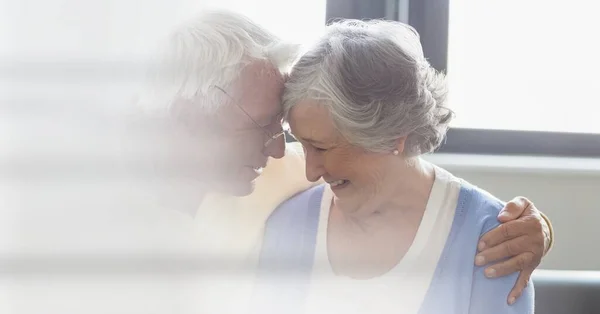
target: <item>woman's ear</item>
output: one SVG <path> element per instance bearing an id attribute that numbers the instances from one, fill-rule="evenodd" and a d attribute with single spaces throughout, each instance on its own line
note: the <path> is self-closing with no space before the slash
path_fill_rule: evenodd
<path id="1" fill-rule="evenodd" d="M 403 137 L 402 137 L 397 140 L 396 149 L 401 155 L 404 152 L 406 140 L 408 138 L 405 136 Z"/>

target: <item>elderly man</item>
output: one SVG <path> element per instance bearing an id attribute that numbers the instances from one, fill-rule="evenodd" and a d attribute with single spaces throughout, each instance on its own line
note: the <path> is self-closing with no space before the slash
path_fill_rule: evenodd
<path id="1" fill-rule="evenodd" d="M 165 182 L 177 182 L 177 188 L 170 188 L 173 198 L 179 203 L 171 203 L 195 214 L 199 234 L 207 253 L 228 263 L 240 262 L 245 266 L 252 265 L 256 260 L 265 220 L 280 203 L 314 184 L 307 181 L 303 174 L 304 164 L 303 155 L 296 145 L 286 145 L 283 134 L 280 101 L 282 95 L 285 72 L 297 55 L 297 46 L 289 45 L 242 15 L 223 11 L 208 11 L 182 25 L 171 34 L 165 57 L 159 64 L 159 75 L 152 96 L 145 104 L 146 113 L 158 118 L 169 131 L 169 136 L 161 135 L 165 149 L 154 161 L 158 173 L 163 174 Z M 502 276 L 521 270 L 521 275 L 507 299 L 519 296 L 534 269 L 551 246 L 552 236 L 550 224 L 528 199 L 519 196 L 507 204 L 498 217 L 503 224 L 481 238 L 475 263 L 482 265 L 512 257 L 487 269 L 489 277 Z"/>

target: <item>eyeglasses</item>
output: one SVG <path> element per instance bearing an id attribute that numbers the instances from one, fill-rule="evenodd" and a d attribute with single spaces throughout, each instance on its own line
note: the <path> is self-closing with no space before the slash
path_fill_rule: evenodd
<path id="1" fill-rule="evenodd" d="M 279 114 L 275 122 L 267 126 L 262 126 L 258 123 L 239 105 L 237 101 L 222 88 L 213 84 L 212 87 L 216 88 L 229 97 L 234 105 L 238 108 L 251 120 L 253 124 L 265 134 L 266 138 L 264 144 L 264 148 L 268 147 L 268 146 L 283 135 L 285 139 L 285 132 L 287 128 L 282 125 L 282 118 Z M 276 129 L 276 131 L 272 131 L 272 129 Z"/>

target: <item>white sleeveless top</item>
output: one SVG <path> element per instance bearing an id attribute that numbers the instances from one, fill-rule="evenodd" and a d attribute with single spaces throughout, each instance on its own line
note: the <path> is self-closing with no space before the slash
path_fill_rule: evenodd
<path id="1" fill-rule="evenodd" d="M 375 313 L 382 314 L 417 313 L 427 292 L 451 229 L 460 191 L 460 180 L 444 170 L 435 166 L 435 179 L 420 226 L 412 244 L 402 260 L 390 271 L 379 277 L 366 280 L 358 280 L 336 275 L 330 266 L 327 249 L 327 228 L 333 193 L 328 185 L 325 189 L 322 200 L 315 255 L 315 262 L 311 279 L 311 286 L 307 301 L 306 314 L 332 314 Z"/>

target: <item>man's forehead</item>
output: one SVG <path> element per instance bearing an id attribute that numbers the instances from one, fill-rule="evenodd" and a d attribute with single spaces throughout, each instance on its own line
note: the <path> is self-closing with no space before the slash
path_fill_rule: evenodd
<path id="1" fill-rule="evenodd" d="M 235 88 L 244 93 L 253 92 L 257 91 L 262 92 L 266 89 L 276 90 L 280 93 L 283 87 L 284 78 L 277 68 L 267 61 L 259 60 L 246 65 L 242 70 L 238 78 L 234 84 Z M 262 90 L 258 87 L 263 87 Z"/>
<path id="2" fill-rule="evenodd" d="M 248 65 L 241 74 L 233 88 L 233 94 L 239 106 L 254 118 L 258 120 L 271 119 L 282 111 L 281 102 L 281 98 L 283 91 L 283 78 L 279 72 L 272 66 L 268 67 L 269 63 L 259 63 Z"/>

